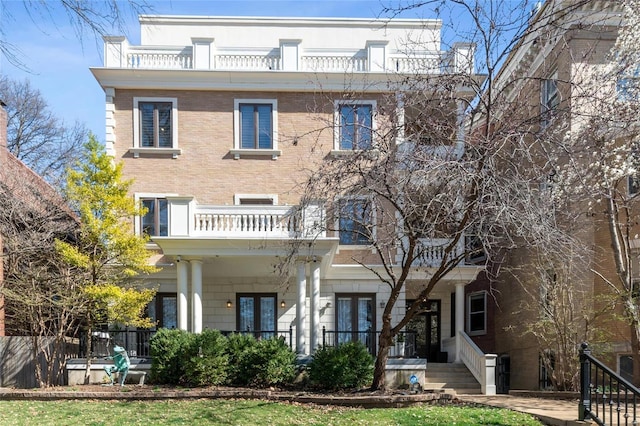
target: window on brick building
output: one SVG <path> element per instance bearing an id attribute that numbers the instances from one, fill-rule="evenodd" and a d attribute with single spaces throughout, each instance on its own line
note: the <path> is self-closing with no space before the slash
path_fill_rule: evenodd
<path id="1" fill-rule="evenodd" d="M 483 291 L 469 294 L 467 300 L 467 329 L 470 336 L 486 334 L 487 330 L 486 321 L 486 292 Z"/>
<path id="2" fill-rule="evenodd" d="M 156 236 L 168 236 L 168 204 L 167 199 L 161 198 L 141 198 L 141 202 L 146 211 L 146 212 L 141 218 L 141 228 L 142 233 L 151 237 Z"/>
<path id="3" fill-rule="evenodd" d="M 136 158 L 142 153 L 171 153 L 174 157 L 181 153 L 178 149 L 177 122 L 177 98 L 134 98 L 133 113 L 133 146 L 130 150 Z"/>
<path id="4" fill-rule="evenodd" d="M 541 85 L 541 126 L 544 128 L 550 125 L 554 118 L 561 101 L 560 94 L 558 87 L 558 83 L 557 74 L 555 73 L 547 79 L 542 80 Z"/>
<path id="5" fill-rule="evenodd" d="M 344 245 L 368 245 L 372 242 L 374 229 L 373 223 L 374 221 L 371 202 L 368 198 L 346 198 L 339 201 L 337 214 L 338 218 L 339 244 Z"/>
<path id="6" fill-rule="evenodd" d="M 371 148 L 373 144 L 373 134 L 374 122 L 373 118 L 375 107 L 375 101 L 342 102 L 336 101 L 335 122 L 335 150 L 349 151 L 356 150 L 366 150 Z"/>
<path id="7" fill-rule="evenodd" d="M 277 149 L 277 100 L 273 99 L 262 100 L 258 99 L 236 99 L 234 103 L 234 147 L 232 152 L 237 160 L 242 155 L 248 156 L 253 155 L 271 155 L 274 159 L 281 154 Z"/>

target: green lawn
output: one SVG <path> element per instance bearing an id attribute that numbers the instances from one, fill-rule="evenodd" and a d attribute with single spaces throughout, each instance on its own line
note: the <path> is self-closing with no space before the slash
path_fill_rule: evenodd
<path id="1" fill-rule="evenodd" d="M 178 400 L 149 402 L 97 401 L 0 401 L 0 425 L 7 425 L 156 425 L 336 425 L 497 425 L 511 425 L 515 426 L 542 425 L 537 420 L 527 415 L 499 409 L 425 405 L 396 409 L 361 409 L 315 406 L 248 400 Z"/>

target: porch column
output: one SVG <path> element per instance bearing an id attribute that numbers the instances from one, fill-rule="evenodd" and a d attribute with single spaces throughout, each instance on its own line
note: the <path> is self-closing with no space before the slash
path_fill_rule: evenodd
<path id="1" fill-rule="evenodd" d="M 310 328 L 311 342 L 310 352 L 313 353 L 320 345 L 320 263 L 315 261 L 311 263 L 311 323 Z"/>
<path id="2" fill-rule="evenodd" d="M 299 262 L 297 265 L 297 293 L 296 316 L 297 321 L 296 326 L 296 350 L 298 355 L 308 355 L 308 350 L 305 339 L 306 327 L 306 262 Z"/>
<path id="3" fill-rule="evenodd" d="M 202 324 L 203 320 L 202 315 L 202 261 L 198 259 L 196 260 L 191 260 L 192 295 L 192 331 L 195 333 L 202 333 Z"/>
<path id="4" fill-rule="evenodd" d="M 188 321 L 187 308 L 188 303 L 187 294 L 187 285 L 188 277 L 187 262 L 179 258 L 176 260 L 177 270 L 177 296 L 178 300 L 177 313 L 178 315 L 177 328 L 183 330 L 187 331 L 188 327 L 187 319 Z"/>
<path id="5" fill-rule="evenodd" d="M 462 337 L 460 333 L 464 331 L 464 318 L 465 306 L 464 293 L 465 283 L 457 283 L 455 287 L 456 288 L 455 295 L 455 318 L 456 332 L 455 336 L 456 340 L 456 347 L 455 362 L 460 364 L 461 360 L 460 355 L 461 341 Z"/>

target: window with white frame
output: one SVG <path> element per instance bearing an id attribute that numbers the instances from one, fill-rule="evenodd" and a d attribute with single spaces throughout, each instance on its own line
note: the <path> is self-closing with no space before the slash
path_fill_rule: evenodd
<path id="1" fill-rule="evenodd" d="M 151 237 L 158 236 L 168 236 L 168 203 L 166 198 L 140 198 L 141 205 L 145 208 L 146 212 L 143 216 L 140 217 L 140 229 L 143 234 Z"/>
<path id="2" fill-rule="evenodd" d="M 376 105 L 376 101 L 335 101 L 335 116 L 334 120 L 335 136 L 334 149 L 343 151 L 362 150 L 372 149 L 373 144 L 374 124 L 374 116 Z"/>
<path id="3" fill-rule="evenodd" d="M 177 98 L 134 98 L 133 112 L 134 116 L 133 124 L 134 130 L 134 147 L 131 149 L 136 157 L 141 153 L 147 152 L 152 153 L 164 152 L 173 154 L 175 156 L 180 153 L 178 149 L 177 138 Z"/>
<path id="4" fill-rule="evenodd" d="M 469 294 L 467 300 L 467 329 L 470 336 L 486 334 L 487 330 L 486 321 L 486 292 L 482 291 Z"/>
<path id="5" fill-rule="evenodd" d="M 558 88 L 557 74 L 554 73 L 550 78 L 542 80 L 541 85 L 541 124 L 543 128 L 548 126 L 552 121 L 557 110 L 560 104 L 560 94 Z"/>
<path id="6" fill-rule="evenodd" d="M 374 229 L 373 222 L 373 213 L 370 199 L 364 198 L 345 198 L 338 201 L 338 220 L 339 242 L 342 245 L 368 245 L 372 242 Z"/>
<path id="7" fill-rule="evenodd" d="M 234 102 L 234 148 L 232 152 L 238 159 L 241 154 L 250 155 L 271 155 L 275 159 L 280 153 L 277 149 L 277 100 L 273 99 L 236 99 Z"/>

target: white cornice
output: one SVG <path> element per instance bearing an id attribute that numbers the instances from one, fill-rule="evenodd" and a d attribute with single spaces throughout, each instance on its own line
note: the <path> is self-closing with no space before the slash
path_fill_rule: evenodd
<path id="1" fill-rule="evenodd" d="M 407 75 L 388 73 L 321 73 L 274 71 L 221 71 L 199 70 L 150 70 L 115 68 L 94 68 L 90 70 L 103 88 L 130 89 L 186 90 L 239 91 L 314 92 L 322 91 L 327 92 L 350 90 L 368 93 L 387 93 L 397 90 L 411 90 L 403 86 Z M 461 87 L 457 95 L 462 96 L 468 93 L 471 98 L 475 93 L 468 88 Z M 433 75 L 425 75 L 425 79 L 450 78 L 446 75 Z M 482 81 L 484 76 L 473 76 L 477 81 Z"/>
<path id="2" fill-rule="evenodd" d="M 441 19 L 395 19 L 359 18 L 328 18 L 316 17 L 312 18 L 296 17 L 265 17 L 217 16 L 162 15 L 161 15 L 139 15 L 139 22 L 143 24 L 166 23 L 177 24 L 202 25 L 233 25 L 244 26 L 267 25 L 279 25 L 309 27 L 317 26 L 326 27 L 344 26 L 349 27 L 363 27 L 370 28 L 376 24 L 383 28 L 441 29 L 442 23 Z"/>

